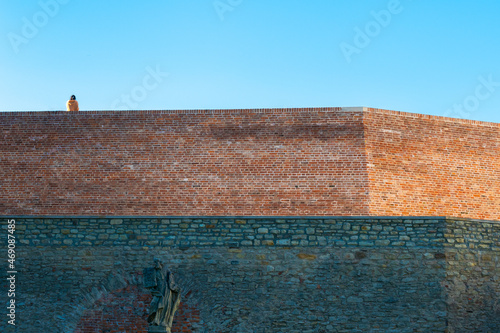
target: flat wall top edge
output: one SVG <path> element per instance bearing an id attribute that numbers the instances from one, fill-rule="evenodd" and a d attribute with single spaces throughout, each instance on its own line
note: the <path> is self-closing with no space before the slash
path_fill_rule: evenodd
<path id="1" fill-rule="evenodd" d="M 302 112 L 306 113 L 311 112 L 362 112 L 368 109 L 365 107 L 307 107 L 303 108 L 264 108 L 242 109 L 190 109 L 174 110 L 170 109 L 158 110 L 81 110 L 78 112 L 68 112 L 63 110 L 53 111 L 0 111 L 0 116 L 5 115 L 17 114 L 22 115 L 60 114 L 76 115 L 81 114 L 138 114 L 136 113 L 151 114 L 219 114 L 242 113 L 295 113 Z"/>
<path id="2" fill-rule="evenodd" d="M 0 215 L 0 219 L 257 219 L 261 220 L 268 219 L 273 219 L 316 220 L 436 220 L 469 221 L 473 221 L 489 223 L 500 223 L 500 221 L 465 218 L 446 216 L 127 216 L 97 215 L 13 215 Z"/>
<path id="3" fill-rule="evenodd" d="M 280 114 L 309 113 L 314 112 L 337 113 L 341 112 L 346 113 L 383 114 L 403 117 L 408 118 L 414 118 L 430 120 L 435 120 L 452 123 L 470 124 L 483 126 L 500 128 L 500 123 L 489 122 L 432 115 L 374 108 L 364 107 L 312 107 L 310 108 L 268 108 L 246 109 L 220 109 L 176 110 L 128 110 L 124 111 L 120 110 L 92 110 L 75 112 L 59 111 L 0 111 L 0 117 L 24 116 L 43 115 L 63 115 L 72 117 L 84 115 L 111 115 L 150 114 L 239 114 L 249 113 L 259 114 L 257 113 Z"/>

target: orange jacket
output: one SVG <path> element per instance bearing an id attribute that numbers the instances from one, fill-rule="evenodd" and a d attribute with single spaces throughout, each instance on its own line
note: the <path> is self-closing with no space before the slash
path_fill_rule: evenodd
<path id="1" fill-rule="evenodd" d="M 68 100 L 67 105 L 67 111 L 79 111 L 79 106 L 77 101 L 75 100 Z"/>

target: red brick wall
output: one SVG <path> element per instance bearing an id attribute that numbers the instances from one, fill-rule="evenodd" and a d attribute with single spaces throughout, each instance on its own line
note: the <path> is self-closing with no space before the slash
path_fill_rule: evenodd
<path id="1" fill-rule="evenodd" d="M 2 139 L 0 161 L 3 192 L 0 210 L 6 214 L 47 215 L 320 215 L 367 215 L 368 189 L 365 163 L 362 112 L 342 112 L 338 109 L 326 109 L 287 110 L 170 111 L 94 112 L 69 113 L 65 112 L 0 113 Z"/>
<path id="2" fill-rule="evenodd" d="M 131 285 L 125 288 L 112 292 L 96 301 L 92 308 L 84 312 L 75 330 L 75 333 L 119 333 L 124 332 L 143 333 L 147 333 L 148 329 L 147 319 L 149 306 L 151 302 L 151 295 L 147 292 L 143 292 L 136 286 Z M 189 306 L 185 300 L 182 300 L 175 314 L 172 326 L 172 333 L 187 333 L 192 332 L 192 325 L 199 322 L 199 310 Z"/>
<path id="3" fill-rule="evenodd" d="M 370 182 L 370 215 L 450 216 L 500 220 L 500 124 L 455 119 L 381 110 L 370 109 L 364 113 L 366 147 Z"/>
<path id="4" fill-rule="evenodd" d="M 207 111 L 52 112 L 0 113 L 2 140 L 0 144 L 0 174 L 3 190 L 0 194 L 0 211 L 6 214 L 31 215 L 240 215 L 337 215 L 341 216 L 380 215 L 412 215 L 451 216 L 500 220 L 500 168 L 499 151 L 500 125 L 496 124 L 371 109 L 323 108 L 318 109 L 217 110 Z"/>
<path id="5" fill-rule="evenodd" d="M 134 286 L 129 287 L 115 291 L 103 297 L 95 302 L 93 308 L 84 312 L 76 328 L 75 333 L 96 333 L 107 332 L 111 333 L 128 332 L 147 333 L 147 319 L 148 306 L 151 300 L 151 296 L 146 293 L 141 294 L 138 287 Z"/>

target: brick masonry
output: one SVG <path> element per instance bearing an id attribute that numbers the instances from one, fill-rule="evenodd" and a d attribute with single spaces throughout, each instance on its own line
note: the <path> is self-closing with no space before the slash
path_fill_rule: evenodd
<path id="1" fill-rule="evenodd" d="M 313 108 L 309 109 L 204 110 L 178 111 L 94 111 L 74 113 L 62 112 L 26 112 L 0 113 L 0 126 L 3 138 L 0 142 L 0 176 L 3 188 L 0 203 L 0 210 L 5 214 L 30 215 L 100 215 L 256 216 L 450 216 L 494 220 L 500 220 L 500 124 L 430 116 L 367 108 Z"/>
<path id="2" fill-rule="evenodd" d="M 174 332 L 500 332 L 500 124 L 455 119 L 366 108 L 316 108 L 300 109 L 151 111 L 113 112 L 109 111 L 0 113 L 1 140 L 0 145 L 0 213 L 4 233 L 8 217 L 16 219 L 18 281 L 17 286 L 17 332 L 146 332 L 145 318 L 150 296 L 142 286 L 142 270 L 158 256 L 168 264 L 183 287 L 183 301 L 175 320 Z M 0 331 L 15 332 L 1 320 Z M 2 290 L 8 286 L 2 272 Z"/>
<path id="3" fill-rule="evenodd" d="M 370 215 L 418 215 L 434 216 L 445 215 L 500 220 L 500 124 L 484 123 L 480 122 L 376 110 L 371 110 L 364 113 L 365 139 L 370 190 Z"/>
<path id="4" fill-rule="evenodd" d="M 144 321 L 149 296 L 142 286 L 141 270 L 151 264 L 154 256 L 167 262 L 183 289 L 183 305 L 175 324 L 175 332 L 492 332 L 500 330 L 500 225 L 495 221 L 432 217 L 198 217 L 50 217 L 16 216 L 18 247 L 19 329 L 23 332 L 145 332 Z M 2 320 L 0 330 L 10 332 Z"/>

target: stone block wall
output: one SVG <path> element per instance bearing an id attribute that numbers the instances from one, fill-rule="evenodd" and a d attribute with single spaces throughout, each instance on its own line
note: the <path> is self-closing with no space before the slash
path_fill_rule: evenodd
<path id="1" fill-rule="evenodd" d="M 500 226 L 499 222 L 435 217 L 399 218 L 365 217 L 58 217 L 30 217 L 16 216 L 18 244 L 18 330 L 25 332 L 146 332 L 145 318 L 150 295 L 142 286 L 142 269 L 151 265 L 155 256 L 167 262 L 183 289 L 183 302 L 174 323 L 174 332 L 492 332 L 500 330 Z M 2 321 L 0 327 L 1 332 L 15 332 Z"/>

